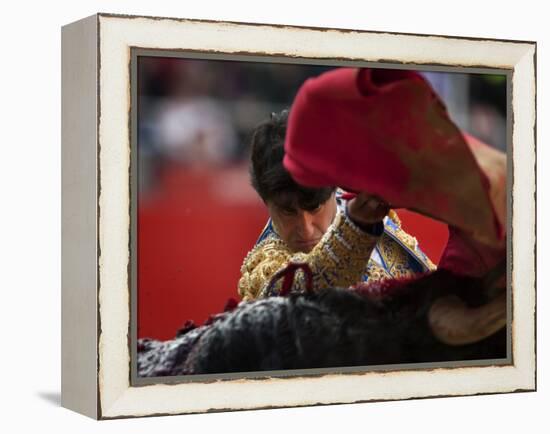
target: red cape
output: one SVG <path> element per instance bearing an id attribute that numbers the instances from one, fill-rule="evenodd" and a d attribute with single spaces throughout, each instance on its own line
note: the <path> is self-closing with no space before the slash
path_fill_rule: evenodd
<path id="1" fill-rule="evenodd" d="M 506 160 L 504 155 L 469 135 L 462 133 L 450 119 L 443 103 L 422 76 L 411 70 L 338 68 L 306 81 L 297 93 L 290 112 L 286 136 L 284 165 L 298 183 L 308 186 L 339 186 L 349 190 L 368 192 L 379 196 L 396 208 L 407 208 L 445 222 L 451 227 L 449 243 L 439 266 L 470 274 L 478 274 L 502 259 L 505 251 L 506 193 Z M 491 252 L 483 255 L 485 249 Z"/>

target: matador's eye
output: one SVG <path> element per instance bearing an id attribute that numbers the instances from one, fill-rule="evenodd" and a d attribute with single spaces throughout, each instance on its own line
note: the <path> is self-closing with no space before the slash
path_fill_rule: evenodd
<path id="1" fill-rule="evenodd" d="M 313 214 L 314 214 L 320 211 L 322 207 L 322 204 L 318 204 L 320 205 L 315 206 L 317 207 L 309 208 L 307 211 Z"/>
<path id="2" fill-rule="evenodd" d="M 292 209 L 284 208 L 279 209 L 279 211 L 282 215 L 287 216 L 292 216 L 296 215 L 296 210 Z"/>

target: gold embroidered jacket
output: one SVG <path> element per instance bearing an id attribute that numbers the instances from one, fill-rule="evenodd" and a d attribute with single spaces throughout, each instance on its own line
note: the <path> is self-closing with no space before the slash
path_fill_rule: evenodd
<path id="1" fill-rule="evenodd" d="M 270 295 L 279 291 L 281 282 L 275 282 L 270 285 L 274 275 L 290 263 L 307 263 L 312 271 L 314 290 L 326 287 L 348 287 L 360 282 L 396 277 L 405 277 L 435 269 L 434 265 L 419 248 L 416 239 L 401 229 L 400 222 L 394 211 L 390 211 L 389 215 L 384 219 L 384 231 L 379 237 L 363 231 L 352 222 L 345 211 L 345 201 L 337 195 L 338 209 L 335 219 L 318 244 L 308 253 L 292 252 L 275 231 L 270 219 L 256 244 L 244 259 L 241 269 L 241 277 L 238 284 L 238 291 L 243 300 L 249 300 Z M 299 270 L 294 279 L 292 291 L 301 291 L 305 290 L 305 275 Z"/>

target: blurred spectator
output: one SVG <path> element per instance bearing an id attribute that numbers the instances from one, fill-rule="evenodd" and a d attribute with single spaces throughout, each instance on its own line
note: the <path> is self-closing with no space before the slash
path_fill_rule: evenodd
<path id="1" fill-rule="evenodd" d="M 188 165 L 196 164 L 217 166 L 233 160 L 237 146 L 237 139 L 234 127 L 228 112 L 215 100 L 206 97 L 165 103 L 159 112 L 157 121 L 158 129 L 158 147 L 166 157 Z"/>

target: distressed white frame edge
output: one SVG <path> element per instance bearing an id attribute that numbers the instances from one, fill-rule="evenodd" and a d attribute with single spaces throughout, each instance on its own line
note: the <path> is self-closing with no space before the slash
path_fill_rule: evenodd
<path id="1" fill-rule="evenodd" d="M 62 27 L 62 126 L 61 130 L 62 152 L 62 266 L 61 375 L 61 405 L 93 418 L 99 418 L 98 398 L 97 307 L 97 272 L 98 245 L 97 228 L 98 205 L 97 198 L 97 130 L 98 98 L 97 49 L 98 25 L 97 16 L 92 16 Z"/>
<path id="2" fill-rule="evenodd" d="M 434 396 L 465 395 L 535 389 L 535 243 L 535 135 L 535 43 L 524 42 L 474 40 L 435 36 L 406 35 L 198 21 L 98 15 L 99 61 L 99 192 L 99 232 L 98 293 L 100 329 L 98 352 L 98 418 L 187 413 L 226 409 L 242 409 L 397 399 Z M 164 384 L 130 387 L 128 338 L 130 313 L 128 278 L 129 250 L 129 166 L 130 160 L 129 119 L 130 95 L 129 78 L 130 47 L 160 49 L 217 51 L 228 53 L 261 53 L 316 58 L 346 58 L 369 61 L 394 60 L 407 63 L 473 66 L 513 69 L 513 141 L 514 177 L 513 194 L 513 287 L 522 289 L 513 293 L 513 366 L 446 368 L 410 371 L 376 372 L 265 380 L 226 380 L 208 383 Z"/>

